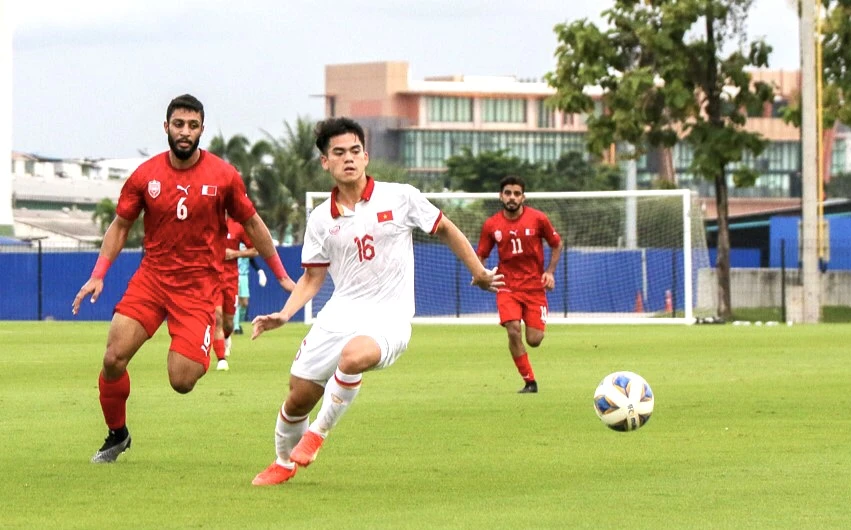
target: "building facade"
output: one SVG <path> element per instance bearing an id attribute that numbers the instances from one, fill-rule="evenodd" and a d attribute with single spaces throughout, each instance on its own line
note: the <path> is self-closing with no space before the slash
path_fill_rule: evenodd
<path id="1" fill-rule="evenodd" d="M 390 160 L 407 168 L 411 173 L 438 177 L 446 171 L 446 160 L 468 148 L 475 154 L 491 150 L 505 150 L 512 155 L 531 162 L 553 162 L 569 151 L 585 152 L 586 115 L 564 113 L 550 108 L 546 101 L 555 91 L 542 81 L 521 79 L 509 76 L 443 76 L 412 80 L 407 62 L 377 62 L 372 63 L 327 65 L 325 71 L 326 117 L 347 116 L 357 120 L 367 128 L 367 147 L 372 157 Z M 745 203 L 750 199 L 772 199 L 776 202 L 797 202 L 801 194 L 800 134 L 798 129 L 784 122 L 780 116 L 787 103 L 801 89 L 798 71 L 755 71 L 752 77 L 775 86 L 776 97 L 773 105 L 767 105 L 761 114 L 749 117 L 747 128 L 763 135 L 771 143 L 760 156 L 747 158 L 741 163 L 758 170 L 760 177 L 753 188 L 736 188 L 730 178 L 730 198 Z M 659 176 L 674 181 L 678 186 L 694 189 L 704 198 L 714 195 L 713 185 L 696 178 L 688 170 L 693 154 L 687 144 L 679 144 L 669 151 L 652 153 L 637 160 L 637 182 L 639 188 L 646 188 Z M 825 134 L 826 174 L 849 171 L 847 129 L 839 126 Z M 602 153 L 603 159 L 615 160 L 615 153 Z M 603 112 L 601 103 L 594 112 Z"/>

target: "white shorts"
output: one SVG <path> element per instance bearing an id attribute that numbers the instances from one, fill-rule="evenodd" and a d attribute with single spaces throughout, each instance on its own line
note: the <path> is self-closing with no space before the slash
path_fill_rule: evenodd
<path id="1" fill-rule="evenodd" d="M 301 343 L 291 368 L 291 375 L 315 382 L 324 387 L 337 368 L 343 347 L 353 338 L 359 336 L 367 336 L 376 341 L 380 348 L 381 356 L 380 361 L 372 370 L 384 369 L 392 365 L 407 348 L 411 335 L 411 327 L 409 323 L 391 325 L 383 324 L 367 329 L 350 332 L 334 332 L 326 330 L 314 324 Z"/>

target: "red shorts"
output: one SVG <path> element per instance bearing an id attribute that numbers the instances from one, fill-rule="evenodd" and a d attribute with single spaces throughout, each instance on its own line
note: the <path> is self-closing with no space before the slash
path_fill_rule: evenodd
<path id="1" fill-rule="evenodd" d="M 501 326 L 510 321 L 522 320 L 527 327 L 541 330 L 545 330 L 548 310 L 548 302 L 544 291 L 524 292 L 513 292 L 500 290 L 496 296 L 497 305 Z"/>
<path id="2" fill-rule="evenodd" d="M 213 298 L 216 306 L 221 306 L 224 314 L 233 316 L 236 311 L 236 307 L 238 299 L 238 279 L 234 277 L 233 281 L 220 281 L 216 286 L 216 290 Z"/>
<path id="3" fill-rule="evenodd" d="M 123 296 L 115 308 L 116 312 L 138 321 L 149 335 L 153 336 L 164 320 L 166 320 L 171 338 L 169 349 L 203 365 L 206 370 L 209 366 L 209 356 L 215 325 L 215 307 L 213 296 L 216 283 L 207 275 L 202 275 L 182 281 L 177 285 L 165 283 L 160 276 L 144 267 L 140 267 L 131 279 Z"/>

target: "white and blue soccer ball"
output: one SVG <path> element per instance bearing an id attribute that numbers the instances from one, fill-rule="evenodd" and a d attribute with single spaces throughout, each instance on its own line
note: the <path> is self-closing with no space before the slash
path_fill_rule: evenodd
<path id="1" fill-rule="evenodd" d="M 654 408 L 654 397 L 652 389 L 645 379 L 636 373 L 625 371 L 618 371 L 610 374 L 603 378 L 597 387 L 594 396 L 594 408 L 597 415 L 602 422 L 611 429 L 618 431 L 631 431 L 636 430 L 645 424 L 649 420 Z"/>

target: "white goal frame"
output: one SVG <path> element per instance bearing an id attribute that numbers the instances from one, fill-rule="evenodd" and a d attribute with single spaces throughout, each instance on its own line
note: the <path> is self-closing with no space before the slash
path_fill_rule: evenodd
<path id="1" fill-rule="evenodd" d="M 695 197 L 693 191 L 686 189 L 673 190 L 639 190 L 560 192 L 526 192 L 526 199 L 558 199 L 577 198 L 588 199 L 601 198 L 680 197 L 682 206 L 681 219 L 683 230 L 682 252 L 683 270 L 694 274 L 692 235 L 692 203 Z M 694 289 L 692 281 L 687 281 L 683 273 L 683 303 L 682 316 L 669 317 L 635 316 L 591 316 L 584 314 L 561 316 L 548 315 L 547 324 L 669 324 L 690 325 L 696 322 L 694 311 Z M 412 324 L 499 324 L 495 303 L 493 315 L 483 316 L 439 317 L 413 317 Z M 498 193 L 444 192 L 422 192 L 427 199 L 498 199 Z M 315 205 L 330 197 L 330 192 L 309 192 L 305 193 L 305 205 L 308 216 Z M 309 325 L 314 321 L 313 310 L 313 300 L 309 300 L 304 307 L 304 322 Z M 477 242 L 471 242 L 474 248 Z M 566 246 L 562 252 L 568 251 Z"/>

